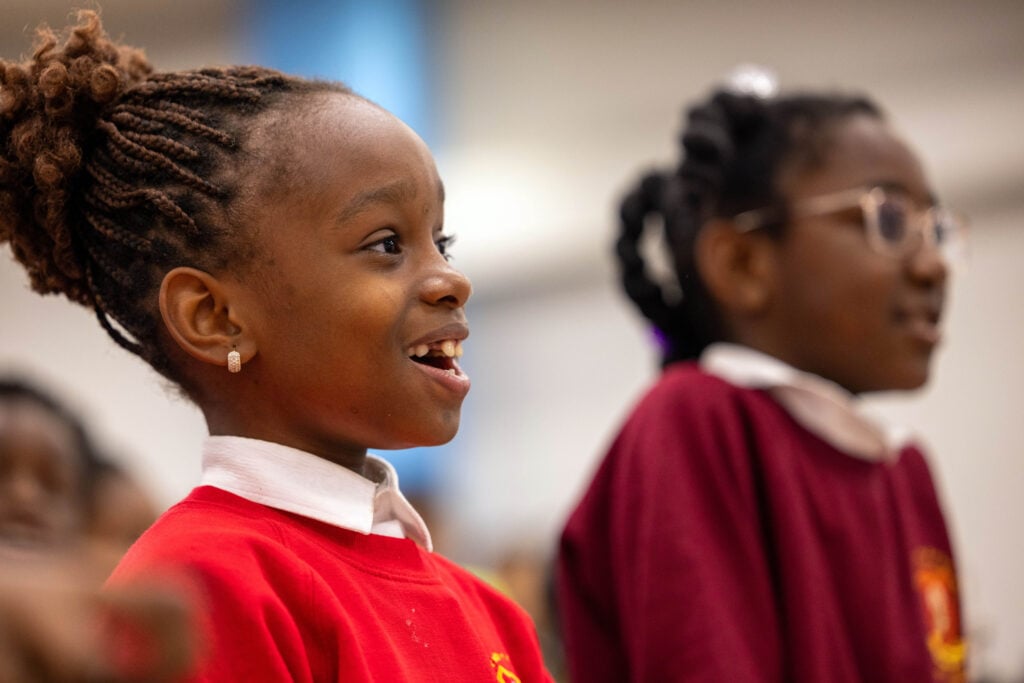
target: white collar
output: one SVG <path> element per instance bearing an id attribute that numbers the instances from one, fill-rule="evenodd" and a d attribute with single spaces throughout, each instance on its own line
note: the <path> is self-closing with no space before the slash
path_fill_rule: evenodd
<path id="1" fill-rule="evenodd" d="M 898 458 L 900 448 L 910 440 L 910 431 L 885 425 L 864 414 L 858 398 L 840 386 L 819 376 L 798 370 L 773 357 L 747 347 L 728 343 L 716 343 L 709 346 L 700 357 L 700 365 L 706 371 L 738 386 L 768 390 L 799 423 L 843 452 L 870 461 L 892 461 Z"/>
<path id="2" fill-rule="evenodd" d="M 410 538 L 428 550 L 433 550 L 430 535 L 423 520 L 399 490 L 397 473 L 386 460 L 368 454 L 365 465 L 369 479 L 342 466 L 306 452 L 276 443 L 236 436 L 208 436 L 203 443 L 201 485 L 213 486 L 257 503 L 365 534 L 375 534 L 399 538 Z"/>

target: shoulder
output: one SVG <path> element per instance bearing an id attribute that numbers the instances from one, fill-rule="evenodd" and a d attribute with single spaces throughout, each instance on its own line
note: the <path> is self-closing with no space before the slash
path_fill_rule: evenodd
<path id="1" fill-rule="evenodd" d="M 510 656 L 523 680 L 551 680 L 545 672 L 533 619 L 523 608 L 504 593 L 466 569 L 436 553 L 429 553 L 438 577 L 448 593 L 456 595 L 463 615 L 473 624 L 479 638 L 492 632 L 505 649 L 505 654 Z"/>
<path id="2" fill-rule="evenodd" d="M 695 418 L 714 415 L 720 416 L 735 412 L 737 404 L 764 395 L 759 391 L 734 385 L 715 375 L 708 373 L 691 361 L 670 365 L 636 404 L 630 415 L 629 420 L 671 419 L 675 422 L 684 417 Z"/>
<path id="3" fill-rule="evenodd" d="M 282 524 L 286 519 L 274 510 L 211 487 L 201 487 L 194 490 L 183 500 L 170 508 L 132 546 L 119 564 L 111 578 L 111 583 L 122 583 L 159 574 L 186 574 L 208 578 L 266 575 L 267 564 L 280 564 L 290 555 Z"/>
<path id="4" fill-rule="evenodd" d="M 756 435 L 764 431 L 764 424 L 773 424 L 785 417 L 777 403 L 763 391 L 737 386 L 704 371 L 694 363 L 679 363 L 667 368 L 656 384 L 638 401 L 612 442 L 577 507 L 576 515 L 609 515 L 616 509 L 628 517 L 642 511 L 668 508 L 682 514 L 687 504 L 722 503 L 721 497 L 709 492 L 748 490 L 754 485 L 754 462 L 759 441 Z"/>
<path id="5" fill-rule="evenodd" d="M 500 623 L 522 625 L 528 625 L 532 630 L 532 621 L 523 608 L 494 586 L 472 572 L 437 553 L 428 553 L 430 561 L 434 567 L 436 575 L 447 588 L 463 597 L 466 603 Z"/>
<path id="6" fill-rule="evenodd" d="M 731 441 L 733 435 L 746 430 L 744 426 L 763 405 L 775 405 L 772 399 L 761 391 L 734 385 L 703 370 L 696 363 L 686 362 L 669 366 L 658 380 L 636 403 L 622 426 L 612 450 L 685 449 L 689 450 L 702 447 L 720 447 L 723 440 Z"/>

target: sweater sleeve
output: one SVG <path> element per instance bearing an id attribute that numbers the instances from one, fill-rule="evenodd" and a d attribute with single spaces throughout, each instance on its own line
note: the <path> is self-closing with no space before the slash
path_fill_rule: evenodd
<path id="1" fill-rule="evenodd" d="M 758 477 L 740 408 L 726 385 L 706 376 L 691 373 L 662 382 L 637 408 L 614 442 L 581 503 L 568 522 L 562 538 L 559 588 L 568 659 L 574 681 L 663 681 L 765 683 L 783 680 L 777 608 L 759 500 Z"/>

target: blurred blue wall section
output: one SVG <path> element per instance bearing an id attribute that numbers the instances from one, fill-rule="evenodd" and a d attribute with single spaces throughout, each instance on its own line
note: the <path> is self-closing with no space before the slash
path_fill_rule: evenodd
<path id="1" fill-rule="evenodd" d="M 247 25 L 246 55 L 249 61 L 301 76 L 342 81 L 358 93 L 379 104 L 406 122 L 430 145 L 433 141 L 433 104 L 431 100 L 434 51 L 431 0 L 250 0 L 248 15 L 241 18 Z"/>
<path id="2" fill-rule="evenodd" d="M 270 67 L 299 76 L 342 81 L 358 93 L 379 104 L 406 122 L 431 146 L 434 129 L 434 104 L 431 100 L 434 63 L 433 27 L 429 0 L 251 0 L 239 19 L 245 24 L 244 61 Z M 453 446 L 439 448 L 417 449 L 385 454 L 397 469 L 403 490 L 410 494 L 431 495 L 444 485 L 446 463 L 454 459 Z"/>

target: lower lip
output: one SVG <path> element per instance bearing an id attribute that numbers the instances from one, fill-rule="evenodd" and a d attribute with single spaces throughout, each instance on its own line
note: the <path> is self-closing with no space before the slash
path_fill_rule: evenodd
<path id="1" fill-rule="evenodd" d="M 911 335 L 915 340 L 932 347 L 938 345 L 941 341 L 942 335 L 941 330 L 938 325 L 924 318 L 914 318 L 906 321 L 909 330 Z"/>
<path id="2" fill-rule="evenodd" d="M 432 379 L 460 398 L 464 398 L 467 395 L 470 388 L 470 378 L 461 369 L 457 369 L 455 373 L 451 373 L 446 370 L 423 364 L 410 361 L 420 370 Z"/>

